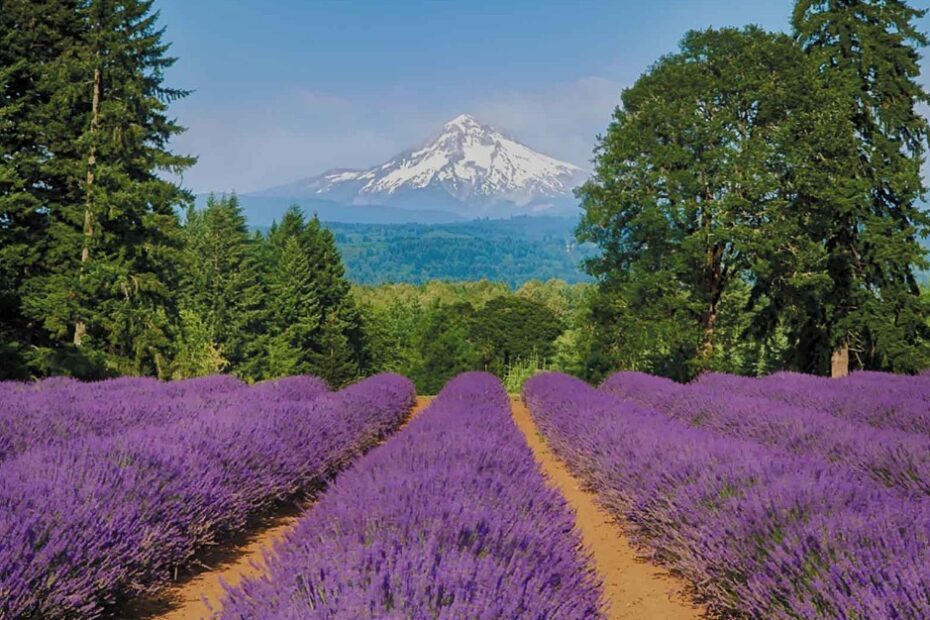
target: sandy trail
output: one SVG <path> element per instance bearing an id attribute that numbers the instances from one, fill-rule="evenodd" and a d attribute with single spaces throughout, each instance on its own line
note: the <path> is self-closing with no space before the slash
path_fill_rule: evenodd
<path id="1" fill-rule="evenodd" d="M 615 620 L 686 620 L 704 618 L 704 611 L 690 602 L 686 594 L 687 585 L 664 570 L 639 558 L 628 539 L 606 511 L 595 502 L 595 494 L 582 490 L 578 481 L 569 472 L 567 468 L 548 448 L 524 404 L 517 398 L 512 403 L 515 422 L 526 437 L 528 443 L 547 478 L 564 496 L 576 514 L 576 521 L 585 545 L 592 553 L 595 568 L 603 581 L 606 601 L 609 606 L 608 618 Z"/>
<path id="2" fill-rule="evenodd" d="M 312 508 L 309 504 L 268 521 L 267 526 L 247 539 L 216 554 L 212 562 L 209 557 L 205 562 L 210 568 L 168 589 L 160 600 L 148 604 L 150 611 L 140 610 L 127 617 L 157 620 L 198 620 L 208 618 L 220 608 L 220 602 L 225 591 L 222 585 L 222 581 L 235 586 L 244 578 L 259 575 L 264 569 L 264 554 L 293 529 L 305 510 Z M 407 423 L 419 414 L 430 403 L 431 397 L 418 397 Z"/>
<path id="3" fill-rule="evenodd" d="M 586 547 L 592 552 L 595 568 L 603 580 L 606 600 L 609 606 L 609 618 L 613 620 L 687 620 L 704 618 L 703 611 L 689 602 L 686 595 L 686 585 L 663 570 L 639 559 L 626 537 L 606 512 L 595 503 L 593 494 L 584 491 L 562 462 L 555 457 L 542 439 L 526 407 L 518 400 L 513 400 L 513 416 L 547 478 L 563 494 L 576 515 L 576 521 Z M 198 620 L 210 618 L 212 613 L 218 610 L 224 591 L 220 581 L 235 585 L 245 578 L 261 573 L 264 566 L 263 554 L 292 530 L 303 512 L 311 508 L 313 504 L 290 510 L 268 521 L 266 527 L 240 542 L 218 552 L 204 561 L 211 567 L 168 589 L 160 599 L 126 617 L 156 620 Z M 409 419 L 413 419 L 430 403 L 430 397 L 419 397 Z"/>

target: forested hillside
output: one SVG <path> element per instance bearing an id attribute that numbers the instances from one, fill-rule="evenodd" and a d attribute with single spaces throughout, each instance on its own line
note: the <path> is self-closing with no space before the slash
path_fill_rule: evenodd
<path id="1" fill-rule="evenodd" d="M 587 281 L 591 279 L 582 269 L 582 262 L 594 254 L 593 246 L 578 243 L 574 238 L 575 221 L 566 218 L 520 217 L 503 220 L 477 220 L 465 223 L 438 225 L 379 225 L 327 223 L 341 251 L 349 279 L 361 284 L 374 284 L 390 282 L 423 283 L 436 279 L 458 281 L 489 279 L 517 287 L 530 280 L 560 279 L 571 283 Z"/>

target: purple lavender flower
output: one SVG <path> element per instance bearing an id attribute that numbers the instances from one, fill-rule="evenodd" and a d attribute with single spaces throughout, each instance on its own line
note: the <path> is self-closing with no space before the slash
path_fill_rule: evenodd
<path id="1" fill-rule="evenodd" d="M 689 578 L 715 611 L 757 618 L 930 618 L 930 510 L 928 502 L 882 486 L 863 471 L 809 452 L 792 453 L 784 446 L 728 436 L 671 417 L 652 408 L 622 399 L 565 375 L 545 374 L 533 378 L 524 386 L 524 397 L 549 444 L 598 495 L 602 505 L 628 523 L 641 548 Z M 638 399 L 652 389 L 675 393 L 688 389 L 654 378 L 640 378 Z"/>
<path id="2" fill-rule="evenodd" d="M 220 617 L 228 619 L 385 618 L 593 618 L 602 616 L 599 585 L 588 567 L 572 517 L 560 495 L 546 484 L 524 439 L 510 417 L 510 403 L 499 381 L 487 373 L 466 373 L 453 380 L 422 415 L 389 442 L 366 455 L 335 481 L 318 503 L 271 556 L 268 575 L 230 589 Z"/>
<path id="3" fill-rule="evenodd" d="M 161 424 L 146 416 L 144 424 L 132 424 L 133 402 L 120 402 L 121 398 L 141 398 L 139 391 L 121 392 L 126 383 L 83 384 L 61 381 L 53 387 L 42 385 L 25 389 L 39 392 L 65 389 L 81 407 L 97 401 L 83 391 L 107 398 L 109 386 L 114 388 L 113 402 L 90 413 L 78 407 L 60 407 L 48 420 L 79 419 L 80 434 L 59 436 L 51 443 L 38 426 L 38 445 L 0 462 L 0 618 L 96 618 L 131 597 L 152 592 L 167 580 L 174 567 L 185 563 L 200 549 L 245 526 L 248 519 L 282 499 L 318 487 L 400 424 L 413 402 L 414 390 L 410 381 L 396 375 L 379 375 L 332 394 L 319 379 L 291 379 L 279 384 L 261 384 L 253 388 L 227 384 L 221 379 L 198 379 L 191 385 L 145 383 L 147 397 L 162 401 L 180 399 L 184 406 L 153 405 Z M 126 411 L 119 424 L 122 432 L 95 434 L 96 417 Z"/>

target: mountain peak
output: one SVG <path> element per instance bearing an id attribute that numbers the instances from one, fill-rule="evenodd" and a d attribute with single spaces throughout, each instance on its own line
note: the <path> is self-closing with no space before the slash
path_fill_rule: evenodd
<path id="1" fill-rule="evenodd" d="M 570 163 L 561 161 L 538 152 L 506 136 L 468 114 L 461 114 L 444 124 L 440 132 L 418 147 L 404 152 L 384 163 L 365 170 L 331 170 L 317 177 L 262 193 L 268 195 L 324 198 L 350 204 L 380 204 L 404 207 L 445 207 L 465 216 L 488 216 L 541 211 L 565 203 L 576 205 L 571 192 L 586 176 L 585 171 Z"/>
<path id="2" fill-rule="evenodd" d="M 476 118 L 469 114 L 460 114 L 446 123 L 442 128 L 462 131 L 466 131 L 485 128 L 483 124 L 479 122 Z"/>

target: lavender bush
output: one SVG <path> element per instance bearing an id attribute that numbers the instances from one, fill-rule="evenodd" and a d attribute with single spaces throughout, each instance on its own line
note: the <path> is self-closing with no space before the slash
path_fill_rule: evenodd
<path id="1" fill-rule="evenodd" d="M 410 381 L 395 375 L 379 375 L 338 392 L 321 394 L 319 380 L 296 379 L 239 390 L 219 409 L 212 406 L 165 424 L 140 426 L 106 436 L 87 434 L 53 445 L 29 449 L 0 463 L 0 618 L 96 618 L 127 598 L 152 592 L 167 580 L 173 568 L 188 561 L 198 549 L 242 528 L 248 520 L 274 502 L 318 485 L 400 424 L 413 402 L 414 390 Z M 167 393 L 185 387 L 161 383 L 167 400 Z"/>
<path id="2" fill-rule="evenodd" d="M 600 588 L 587 565 L 572 518 L 561 496 L 546 485 L 523 438 L 511 419 L 508 399 L 499 381 L 487 373 L 467 373 L 454 379 L 423 414 L 404 431 L 358 461 L 329 488 L 320 501 L 272 555 L 267 577 L 250 580 L 229 591 L 221 615 L 225 619 L 388 618 L 600 618 Z"/>
<path id="3" fill-rule="evenodd" d="M 831 415 L 819 409 L 761 397 L 743 395 L 737 390 L 717 389 L 711 381 L 681 385 L 670 380 L 633 372 L 618 372 L 600 386 L 603 391 L 653 408 L 688 425 L 704 428 L 724 435 L 756 441 L 798 455 L 818 456 L 863 471 L 878 481 L 907 493 L 930 495 L 930 437 L 922 433 L 913 433 L 890 428 L 877 428 L 864 423 Z"/>
<path id="4" fill-rule="evenodd" d="M 84 383 L 68 378 L 53 378 L 33 383 L 0 382 L 0 460 L 38 446 L 59 444 L 72 438 L 87 435 L 114 435 L 139 426 L 164 424 L 194 416 L 209 408 L 220 409 L 236 399 L 238 391 L 246 389 L 246 385 L 234 377 L 221 375 L 167 383 L 150 378 L 129 377 L 90 383 Z M 314 396 L 328 389 L 320 379 L 308 378 Z"/>
<path id="5" fill-rule="evenodd" d="M 632 535 L 659 561 L 669 564 L 691 580 L 716 612 L 754 618 L 930 618 L 930 512 L 926 503 L 879 485 L 862 473 L 810 454 L 790 454 L 780 449 L 691 427 L 647 407 L 619 399 L 566 375 L 546 374 L 529 380 L 523 395 L 549 444 L 598 495 L 603 505 L 630 525 Z"/>
<path id="6" fill-rule="evenodd" d="M 840 380 L 796 373 L 782 372 L 762 378 L 751 378 L 715 373 L 704 374 L 694 383 L 712 391 L 761 397 L 772 401 L 814 409 L 826 414 L 880 428 L 894 429 L 930 435 L 930 375 L 902 376 L 872 372 L 856 372 Z"/>

